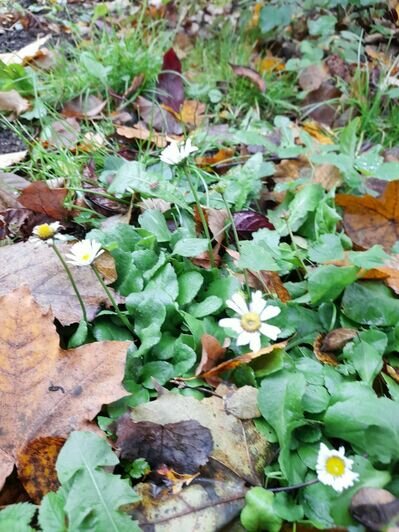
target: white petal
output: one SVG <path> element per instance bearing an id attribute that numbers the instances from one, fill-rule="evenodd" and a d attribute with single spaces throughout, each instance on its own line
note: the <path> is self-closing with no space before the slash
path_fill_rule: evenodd
<path id="1" fill-rule="evenodd" d="M 229 328 L 238 333 L 240 333 L 244 330 L 241 326 L 240 320 L 237 318 L 223 318 L 225 319 L 221 319 L 218 323 L 220 327 Z"/>
<path id="2" fill-rule="evenodd" d="M 263 311 L 260 316 L 262 322 L 273 318 L 280 314 L 281 310 L 278 306 L 268 305 Z"/>
<path id="3" fill-rule="evenodd" d="M 248 307 L 242 294 L 238 292 L 232 296 L 231 300 L 227 300 L 226 302 L 227 306 L 239 314 L 242 315 L 248 312 Z"/>
<path id="4" fill-rule="evenodd" d="M 278 336 L 281 332 L 281 329 L 275 326 L 263 323 L 260 327 L 260 332 L 265 336 L 273 340 L 276 340 Z"/>
<path id="5" fill-rule="evenodd" d="M 252 332 L 251 335 L 251 339 L 249 344 L 251 351 L 255 352 L 259 351 L 261 347 L 261 343 L 260 336 L 259 332 Z"/>
<path id="6" fill-rule="evenodd" d="M 244 331 L 240 333 L 237 339 L 237 344 L 238 346 L 247 345 L 251 342 L 251 337 L 253 333 L 250 333 L 246 331 Z"/>
<path id="7" fill-rule="evenodd" d="M 266 305 L 266 301 L 262 298 L 262 294 L 260 291 L 256 291 L 252 296 L 252 298 L 251 302 L 249 306 L 251 312 L 255 312 L 256 313 L 260 316 L 262 312 Z"/>

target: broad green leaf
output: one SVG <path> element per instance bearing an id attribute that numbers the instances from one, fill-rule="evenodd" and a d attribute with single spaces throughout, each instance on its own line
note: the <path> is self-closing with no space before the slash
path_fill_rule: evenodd
<path id="1" fill-rule="evenodd" d="M 310 271 L 308 275 L 308 288 L 312 303 L 315 304 L 323 302 L 334 301 L 346 287 L 356 281 L 358 269 L 355 267 L 339 267 L 332 265 L 324 265 Z"/>
<path id="2" fill-rule="evenodd" d="M 344 357 L 353 364 L 361 379 L 371 386 L 375 378 L 381 370 L 383 365 L 383 355 L 387 346 L 388 340 L 387 336 L 381 331 L 377 330 L 367 330 L 359 333 L 358 337 L 354 339 L 353 343 L 346 345 L 344 351 Z"/>
<path id="3" fill-rule="evenodd" d="M 283 473 L 291 483 L 299 482 L 303 479 L 293 478 L 289 478 L 289 452 L 292 433 L 294 429 L 306 423 L 303 414 L 303 409 L 302 400 L 306 387 L 306 383 L 305 379 L 301 373 L 294 374 L 284 370 L 269 376 L 262 381 L 258 396 L 258 405 L 262 415 L 275 431 L 278 437 L 281 449 L 280 453 L 279 462 Z"/>
<path id="4" fill-rule="evenodd" d="M 174 350 L 173 362 L 174 368 L 174 372 L 175 376 L 181 376 L 187 373 L 194 365 L 197 359 L 195 351 L 189 346 L 183 343 L 180 339 L 175 343 Z"/>
<path id="5" fill-rule="evenodd" d="M 319 35 L 324 37 L 333 34 L 335 30 L 335 25 L 337 22 L 337 18 L 332 15 L 325 15 L 317 17 L 316 19 L 309 19 L 308 22 L 309 34 L 313 36 Z"/>
<path id="6" fill-rule="evenodd" d="M 298 521 L 302 519 L 304 514 L 302 506 L 294 503 L 294 498 L 290 498 L 288 493 L 283 492 L 281 493 L 277 493 L 275 494 L 273 506 L 278 516 L 287 521 L 294 522 Z"/>
<path id="7" fill-rule="evenodd" d="M 38 519 L 43 532 L 67 532 L 66 517 L 64 509 L 65 501 L 60 492 L 54 493 L 55 492 L 50 492 L 45 495 L 41 502 Z"/>
<path id="8" fill-rule="evenodd" d="M 358 282 L 346 288 L 342 301 L 342 310 L 346 317 L 353 321 L 364 325 L 389 327 L 394 326 L 399 322 L 399 300 L 395 297 L 390 289 L 380 282 L 370 281 L 365 282 Z"/>
<path id="9" fill-rule="evenodd" d="M 255 271 L 267 270 L 270 271 L 279 271 L 279 267 L 272 255 L 265 247 L 258 243 L 247 241 L 242 241 L 240 244 L 240 257 L 237 263 L 237 266 L 242 269 L 249 269 Z"/>
<path id="10" fill-rule="evenodd" d="M 38 507 L 30 503 L 25 502 L 10 505 L 0 511 L 0 532 L 30 532 L 35 530 L 29 525 Z"/>
<path id="11" fill-rule="evenodd" d="M 392 378 L 384 373 L 382 375 L 387 385 L 389 393 L 392 399 L 393 400 L 399 402 L 399 384 Z"/>
<path id="12" fill-rule="evenodd" d="M 69 340 L 68 345 L 68 349 L 77 347 L 83 344 L 86 340 L 87 339 L 89 330 L 87 322 L 85 320 L 81 320 L 79 323 L 77 330 L 75 332 Z"/>
<path id="13" fill-rule="evenodd" d="M 169 242 L 171 238 L 171 234 L 166 223 L 164 215 L 160 211 L 156 209 L 150 209 L 145 211 L 142 215 L 140 215 L 138 220 L 141 227 L 152 233 L 156 236 L 158 242 L 162 243 L 165 242 Z"/>
<path id="14" fill-rule="evenodd" d="M 134 325 L 134 329 L 141 342 L 139 349 L 132 356 L 138 357 L 148 352 L 153 346 L 157 345 L 161 338 L 161 329 L 166 317 L 166 309 L 164 304 L 159 300 L 145 292 L 140 294 L 131 294 L 126 300 L 126 304 L 129 314 L 133 316 L 135 321 Z"/>
<path id="15" fill-rule="evenodd" d="M 245 506 L 241 513 L 240 519 L 243 526 L 248 532 L 257 532 L 262 530 L 266 530 L 270 532 L 278 532 L 281 528 L 282 524 L 282 520 L 277 513 L 274 507 L 274 494 L 261 487 L 252 487 L 247 493 L 245 499 Z"/>
<path id="16" fill-rule="evenodd" d="M 357 451 L 367 454 L 371 461 L 386 463 L 399 458 L 399 404 L 385 397 L 377 397 L 375 393 L 367 384 L 359 382 L 342 383 L 333 397 L 324 417 L 326 434 L 334 438 L 339 438 L 352 444 Z"/>
<path id="17" fill-rule="evenodd" d="M 117 170 L 108 189 L 109 192 L 115 194 L 123 194 L 130 190 L 142 193 L 151 193 L 151 177 L 146 173 L 145 166 L 141 163 L 137 161 L 125 161 L 123 165 Z"/>
<path id="18" fill-rule="evenodd" d="M 177 300 L 177 301 L 181 307 L 189 303 L 195 298 L 199 291 L 204 281 L 203 276 L 199 272 L 195 271 L 190 271 L 182 274 L 178 277 L 179 294 Z"/>
<path id="19" fill-rule="evenodd" d="M 303 397 L 303 405 L 304 411 L 312 413 L 320 413 L 326 410 L 329 404 L 330 396 L 325 387 L 321 386 L 308 384 L 306 387 L 305 393 Z"/>
<path id="20" fill-rule="evenodd" d="M 97 341 L 113 340 L 120 341 L 133 340 L 133 336 L 131 332 L 125 327 L 121 327 L 117 325 L 109 318 L 100 318 L 96 319 L 93 326 L 93 335 Z"/>
<path id="21" fill-rule="evenodd" d="M 140 531 L 137 526 L 128 515 L 119 511 L 120 507 L 126 504 L 136 502 L 138 499 L 127 480 L 122 480 L 119 475 L 114 475 L 104 471 L 103 467 L 116 465 L 119 461 L 109 445 L 105 440 L 90 432 L 78 432 L 74 431 L 70 436 L 58 456 L 56 467 L 59 478 L 62 483 L 68 483 L 66 489 L 67 493 L 66 498 L 65 510 L 68 520 L 68 530 L 104 530 L 118 532 L 125 532 Z"/>
<path id="22" fill-rule="evenodd" d="M 294 231 L 298 229 L 303 223 L 307 217 L 309 212 L 313 211 L 316 209 L 323 197 L 324 192 L 321 186 L 317 184 L 312 184 L 304 187 L 298 191 L 296 193 L 288 208 L 289 212 L 287 223 L 287 228 L 284 234 L 288 234 L 289 230 Z"/>
<path id="23" fill-rule="evenodd" d="M 212 314 L 218 311 L 223 305 L 223 300 L 216 296 L 210 296 L 200 302 L 193 303 L 189 308 L 189 313 L 193 315 L 193 316 L 197 318 L 201 318 Z"/>
<path id="24" fill-rule="evenodd" d="M 154 389 L 154 384 L 152 379 L 155 379 L 161 386 L 168 382 L 171 378 L 175 376 L 174 367 L 169 363 L 165 361 L 153 361 L 145 364 L 142 369 L 140 375 L 140 379 L 144 386 L 150 389 Z"/>
<path id="25" fill-rule="evenodd" d="M 179 255 L 185 257 L 195 257 L 208 250 L 208 240 L 203 238 L 184 238 L 177 242 L 173 250 L 173 255 Z"/>
<path id="26" fill-rule="evenodd" d="M 375 245 L 368 250 L 361 252 L 349 252 L 348 257 L 351 263 L 361 268 L 370 269 L 377 268 L 383 264 L 389 259 L 389 256 L 380 245 Z"/>
<path id="27" fill-rule="evenodd" d="M 315 242 L 309 250 L 309 259 L 314 262 L 320 263 L 333 260 L 339 260 L 344 258 L 344 252 L 340 237 L 334 234 L 323 234 L 317 242 Z"/>

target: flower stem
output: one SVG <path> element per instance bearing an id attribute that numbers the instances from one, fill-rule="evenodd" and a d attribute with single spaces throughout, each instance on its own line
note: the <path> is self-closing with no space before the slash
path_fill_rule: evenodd
<path id="1" fill-rule="evenodd" d="M 290 486 L 274 488 L 267 488 L 267 490 L 275 493 L 280 492 L 284 492 L 291 491 L 305 487 L 315 484 L 319 482 L 319 479 L 316 478 L 309 481 L 297 484 Z"/>
<path id="2" fill-rule="evenodd" d="M 195 200 L 200 218 L 202 224 L 204 229 L 204 231 L 208 241 L 208 252 L 212 268 L 214 268 L 216 264 L 212 246 L 211 238 L 208 226 L 203 209 L 200 203 L 196 188 L 194 186 L 190 174 L 190 167 L 187 167 L 187 173 L 186 173 L 188 181 L 190 188 Z"/>
<path id="3" fill-rule="evenodd" d="M 62 255 L 58 249 L 53 239 L 52 248 L 62 264 L 71 284 L 80 304 L 84 321 L 88 324 L 87 314 L 85 306 L 74 279 L 70 270 L 67 264 Z"/>
<path id="4" fill-rule="evenodd" d="M 241 245 L 236 227 L 235 225 L 233 216 L 229 205 L 223 193 L 221 193 L 221 196 L 223 200 L 231 225 L 237 250 L 240 254 L 241 250 Z M 251 297 L 248 274 L 246 269 L 244 267 L 243 272 L 245 280 L 246 288 L 248 295 L 248 297 Z"/>
<path id="5" fill-rule="evenodd" d="M 91 267 L 95 274 L 98 280 L 102 286 L 114 309 L 119 318 L 126 327 L 134 334 L 134 330 L 132 325 L 129 321 L 127 317 L 120 311 L 116 302 L 111 292 L 103 280 L 100 274 L 94 265 L 95 264 L 91 264 Z"/>

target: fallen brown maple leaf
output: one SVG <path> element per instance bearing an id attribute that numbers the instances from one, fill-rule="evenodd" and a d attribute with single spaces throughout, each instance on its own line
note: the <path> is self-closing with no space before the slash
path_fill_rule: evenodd
<path id="1" fill-rule="evenodd" d="M 26 479 L 27 446 L 32 440 L 44 437 L 65 438 L 71 431 L 84 428 L 88 421 L 92 420 L 104 404 L 117 400 L 127 395 L 121 384 L 124 374 L 126 353 L 129 342 L 109 341 L 92 343 L 76 349 L 64 350 L 60 348 L 52 312 L 43 310 L 33 298 L 28 288 L 24 286 L 0 298 L 1 311 L 0 320 L 1 339 L 0 344 L 0 400 L 2 407 L 0 433 L 0 490 L 15 464 L 19 467 L 20 454 L 23 459 L 25 488 L 30 491 L 32 486 Z M 38 494 L 30 493 L 33 497 Z"/>
<path id="2" fill-rule="evenodd" d="M 355 244 L 360 247 L 366 249 L 376 244 L 382 245 L 386 251 L 390 251 L 392 247 L 399 238 L 399 181 L 393 181 L 388 183 L 383 194 L 380 198 L 375 198 L 369 195 L 361 196 L 356 196 L 345 194 L 338 194 L 336 197 L 336 204 L 344 208 L 344 216 L 343 221 L 345 230 L 348 235 Z"/>

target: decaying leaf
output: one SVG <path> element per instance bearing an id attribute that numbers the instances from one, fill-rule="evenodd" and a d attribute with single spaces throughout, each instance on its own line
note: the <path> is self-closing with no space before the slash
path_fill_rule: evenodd
<path id="1" fill-rule="evenodd" d="M 229 148 L 223 148 L 211 155 L 206 155 L 201 157 L 197 157 L 195 161 L 198 166 L 211 169 L 217 169 L 218 165 L 222 166 L 224 164 L 228 163 L 232 158 L 234 154 L 234 150 Z"/>
<path id="2" fill-rule="evenodd" d="M 182 69 L 181 63 L 174 50 L 171 47 L 164 55 L 163 60 L 162 71 L 158 77 L 158 83 L 157 87 L 158 91 L 158 97 L 161 102 L 172 109 L 176 112 L 179 112 L 184 99 L 184 87 L 182 77 L 181 75 Z"/>
<path id="3" fill-rule="evenodd" d="M 274 227 L 267 217 L 260 213 L 253 211 L 248 210 L 239 211 L 233 214 L 234 224 L 238 235 L 240 240 L 245 239 L 249 239 L 252 237 L 252 233 L 257 231 L 262 228 L 267 228 L 273 230 Z"/>
<path id="4" fill-rule="evenodd" d="M 86 97 L 80 96 L 70 101 L 65 103 L 61 113 L 65 117 L 81 119 L 88 118 L 92 118 L 98 116 L 102 111 L 106 105 L 106 100 L 102 100 L 94 95 L 90 95 Z"/>
<path id="5" fill-rule="evenodd" d="M 353 242 L 360 248 L 367 249 L 376 244 L 382 245 L 386 251 L 390 251 L 392 247 L 398 239 L 399 229 L 399 203 L 397 199 L 399 195 L 399 181 L 393 181 L 388 183 L 383 194 L 380 198 L 375 198 L 369 195 L 361 196 L 356 196 L 345 194 L 338 194 L 336 197 L 336 204 L 344 208 L 343 224 L 346 232 Z"/>
<path id="6" fill-rule="evenodd" d="M 224 398 L 226 412 L 233 415 L 238 418 L 244 420 L 252 419 L 260 416 L 261 414 L 259 410 L 257 402 L 258 398 L 258 390 L 252 386 L 246 385 L 227 393 Z"/>
<path id="7" fill-rule="evenodd" d="M 336 188 L 341 185 L 343 180 L 341 174 L 339 170 L 335 165 L 329 164 L 323 164 L 319 165 L 316 165 L 314 169 L 314 173 L 312 177 L 312 181 L 321 185 L 325 190 L 329 191 Z"/>
<path id="8" fill-rule="evenodd" d="M 45 494 L 51 491 L 56 491 L 59 487 L 59 483 L 55 468 L 57 457 L 66 439 L 55 436 L 50 437 L 42 437 L 29 441 L 25 447 L 19 452 L 17 465 L 19 478 L 28 494 L 34 502 L 38 504 Z"/>
<path id="9" fill-rule="evenodd" d="M 180 141 L 184 137 L 175 135 L 168 136 L 163 134 L 158 133 L 153 130 L 149 130 L 142 122 L 138 122 L 134 127 L 123 126 L 119 126 L 116 130 L 117 134 L 127 139 L 145 140 L 150 142 L 154 144 L 157 148 L 162 148 L 166 147 L 168 143 L 172 140 Z"/>
<path id="10" fill-rule="evenodd" d="M 136 99 L 134 104 L 144 122 L 148 125 L 149 129 L 153 128 L 160 132 L 171 135 L 182 135 L 183 131 L 183 127 L 173 114 L 165 109 L 157 102 L 151 101 L 141 96 Z"/>
<path id="11" fill-rule="evenodd" d="M 208 371 L 216 365 L 218 361 L 224 357 L 226 351 L 226 347 L 222 346 L 217 339 L 213 336 L 208 334 L 204 334 L 201 338 L 202 352 L 200 361 L 196 370 L 195 375 L 200 375 L 200 374 Z M 217 385 L 219 381 L 219 378 L 213 379 L 211 378 L 206 381 L 212 385 Z"/>
<path id="12" fill-rule="evenodd" d="M 12 51 L 14 52 L 0 54 L 0 61 L 4 62 L 6 65 L 15 64 L 25 64 L 31 60 L 35 58 L 41 47 L 50 39 L 51 35 L 47 35 L 46 37 L 40 38 L 26 46 L 17 51 Z"/>
<path id="13" fill-rule="evenodd" d="M 313 344 L 313 351 L 317 359 L 324 364 L 333 366 L 337 366 L 338 362 L 334 354 L 322 350 L 323 337 L 320 333 L 316 338 Z"/>
<path id="14" fill-rule="evenodd" d="M 28 285 L 38 303 L 44 307 L 51 307 L 54 314 L 63 325 L 79 322 L 82 318 L 81 309 L 78 301 L 63 267 L 51 248 L 42 242 L 39 246 L 29 241 L 24 243 L 17 243 L 10 246 L 0 247 L 1 280 L 0 287 L 0 295 L 4 295 L 25 283 Z M 84 300 L 89 320 L 94 319 L 95 315 L 101 304 L 108 302 L 103 290 L 91 269 L 70 266 L 81 295 Z M 58 244 L 59 250 L 65 255 L 68 251 L 68 244 Z M 122 302 L 120 296 L 113 294 L 117 301 Z"/>
<path id="15" fill-rule="evenodd" d="M 323 64 L 314 64 L 307 67 L 302 70 L 299 76 L 299 84 L 302 89 L 306 91 L 313 91 L 319 89 L 323 82 L 330 78 L 326 68 Z"/>
<path id="16" fill-rule="evenodd" d="M 27 454 L 26 446 L 31 440 L 46 436 L 66 437 L 70 431 L 79 429 L 97 414 L 103 404 L 109 403 L 127 395 L 121 384 L 124 374 L 126 353 L 129 342 L 98 342 L 70 350 L 62 350 L 59 345 L 60 340 L 53 322 L 54 317 L 51 311 L 42 309 L 34 299 L 27 286 L 23 286 L 0 298 L 2 312 L 0 316 L 0 328 L 2 332 L 2 341 L 0 345 L 0 398 L 2 406 L 0 440 L 0 489 L 21 454 L 25 473 Z M 32 453 L 36 452 L 33 444 Z"/>
<path id="17" fill-rule="evenodd" d="M 45 146 L 54 147 L 60 149 L 66 149 L 70 150 L 74 149 L 78 141 L 80 130 L 79 122 L 74 118 L 66 118 L 61 120 L 57 120 L 51 123 L 45 131 L 43 138 L 43 142 Z"/>
<path id="18" fill-rule="evenodd" d="M 250 67 L 238 65 L 230 64 L 233 71 L 236 75 L 240 77 L 244 77 L 250 80 L 262 93 L 266 91 L 266 83 L 262 76 L 257 71 Z"/>
<path id="19" fill-rule="evenodd" d="M 63 220 L 69 218 L 71 214 L 64 206 L 64 202 L 69 190 L 65 188 L 60 188 L 50 189 L 45 181 L 36 181 L 24 189 L 21 195 L 18 199 L 21 204 L 34 212 L 44 214 L 56 220 Z"/>
<path id="20" fill-rule="evenodd" d="M 120 458 L 133 461 L 139 458 L 145 458 L 153 470 L 163 465 L 173 469 L 180 474 L 194 474 L 207 462 L 213 447 L 213 443 L 210 430 L 194 420 L 186 420 L 175 423 L 159 424 L 148 421 L 134 422 L 128 413 L 117 420 L 116 429 L 117 439 L 116 444 L 120 451 Z"/>
<path id="21" fill-rule="evenodd" d="M 327 334 L 324 338 L 321 346 L 322 350 L 331 352 L 342 350 L 345 345 L 350 341 L 357 336 L 358 333 L 357 330 L 349 328 L 339 328 L 333 330 Z"/>
<path id="22" fill-rule="evenodd" d="M 18 115 L 28 110 L 30 105 L 28 100 L 24 98 L 15 90 L 3 92 L 2 90 L 0 93 L 0 111 L 7 111 L 12 112 Z"/>
<path id="23" fill-rule="evenodd" d="M 250 352 L 226 361 L 214 367 L 209 370 L 202 373 L 196 377 L 206 379 L 212 378 L 218 375 L 222 372 L 231 370 L 243 364 L 246 364 L 259 357 L 265 355 L 272 353 L 276 349 L 283 349 L 287 344 L 287 342 L 281 342 L 265 347 L 256 352 Z M 183 380 L 188 380 L 193 379 L 192 378 L 182 379 Z"/>
<path id="24" fill-rule="evenodd" d="M 18 163 L 22 161 L 26 158 L 28 152 L 27 150 L 23 150 L 18 152 L 13 152 L 5 154 L 0 154 L 0 170 Z"/>
<path id="25" fill-rule="evenodd" d="M 196 100 L 185 100 L 183 103 L 179 113 L 179 119 L 187 126 L 194 128 L 199 126 L 203 120 L 206 107 L 205 104 Z"/>
<path id="26" fill-rule="evenodd" d="M 333 134 L 331 130 L 327 127 L 320 124 L 313 120 L 308 120 L 303 123 L 302 127 L 304 131 L 305 131 L 321 144 L 333 144 L 332 138 Z"/>
<path id="27" fill-rule="evenodd" d="M 335 100 L 341 96 L 341 92 L 334 84 L 327 80 L 322 83 L 319 88 L 308 93 L 303 103 L 307 110 L 307 115 L 316 121 L 328 126 L 332 125 L 336 116 L 336 104 Z"/>
<path id="28" fill-rule="evenodd" d="M 223 399 L 215 396 L 200 401 L 191 397 L 179 395 L 162 389 L 158 399 L 149 403 L 142 404 L 132 409 L 131 417 L 134 422 L 145 421 L 161 424 L 176 423 L 195 420 L 202 426 L 210 430 L 213 441 L 213 449 L 210 456 L 232 471 L 241 478 L 254 485 L 258 485 L 262 479 L 263 466 L 267 457 L 267 443 L 255 430 L 251 421 L 241 421 L 233 416 L 226 414 Z"/>
<path id="29" fill-rule="evenodd" d="M 387 530 L 387 532 L 394 532 L 399 530 L 399 500 L 387 490 L 383 489 L 368 487 L 360 489 L 353 497 L 350 508 L 353 517 L 370 530 L 375 531 Z"/>
<path id="30" fill-rule="evenodd" d="M 216 460 L 210 459 L 209 463 L 202 468 L 201 475 L 193 480 L 190 485 L 175 493 L 157 494 L 157 487 L 149 483 L 142 483 L 135 486 L 135 491 L 141 498 L 141 502 L 130 514 L 137 519 L 142 530 L 152 530 L 156 532 L 166 532 L 174 530 L 209 532 L 225 529 L 239 514 L 245 502 L 245 495 L 248 489 L 245 482 Z"/>
<path id="31" fill-rule="evenodd" d="M 172 489 L 172 494 L 176 494 L 180 492 L 184 486 L 190 485 L 193 480 L 201 474 L 198 472 L 192 475 L 188 474 L 180 474 L 173 470 L 165 466 L 160 466 L 156 471 L 157 475 L 163 477 L 163 481 L 166 485 Z"/>

